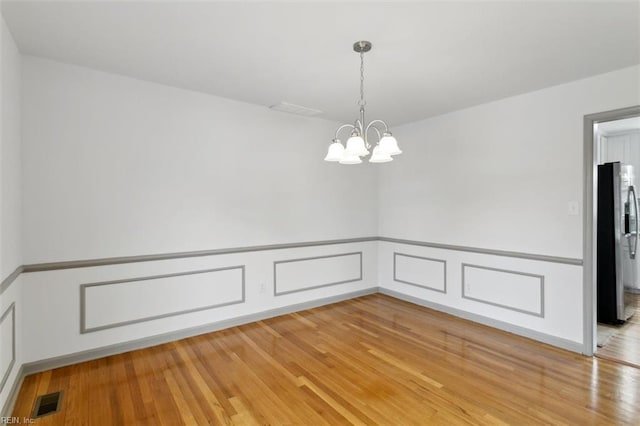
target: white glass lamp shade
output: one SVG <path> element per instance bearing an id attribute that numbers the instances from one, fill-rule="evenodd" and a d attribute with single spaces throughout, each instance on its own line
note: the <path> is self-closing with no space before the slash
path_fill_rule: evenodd
<path id="1" fill-rule="evenodd" d="M 344 157 L 338 162 L 341 164 L 348 164 L 346 165 L 353 164 L 358 164 L 362 163 L 362 161 L 358 155 L 350 153 L 349 152 L 345 150 L 345 152 Z"/>
<path id="2" fill-rule="evenodd" d="M 379 146 L 375 146 L 371 157 L 369 161 L 369 162 L 374 163 L 380 163 L 389 162 L 393 160 L 393 158 L 387 153 L 383 153 L 385 152 L 381 151 Z"/>
<path id="3" fill-rule="evenodd" d="M 366 149 L 364 140 L 361 136 L 357 135 L 353 135 L 347 140 L 346 149 L 346 154 L 351 154 L 356 155 L 361 157 L 369 154 L 369 151 Z"/>
<path id="4" fill-rule="evenodd" d="M 337 162 L 344 158 L 345 150 L 344 146 L 340 142 L 337 138 L 329 147 L 326 157 L 325 156 L 324 161 Z"/>
<path id="5" fill-rule="evenodd" d="M 395 155 L 403 153 L 398 147 L 397 140 L 391 134 L 385 134 L 382 138 L 379 143 L 380 150 L 384 153 L 390 155 Z"/>

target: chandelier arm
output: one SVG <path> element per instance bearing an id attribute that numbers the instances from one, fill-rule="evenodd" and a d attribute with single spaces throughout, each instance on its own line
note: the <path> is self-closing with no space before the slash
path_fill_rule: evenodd
<path id="1" fill-rule="evenodd" d="M 367 127 L 367 132 L 368 134 L 368 130 L 371 129 L 375 130 L 376 133 L 378 138 L 378 142 L 380 141 L 382 137 L 380 131 L 375 127 L 371 127 L 370 125 L 368 126 Z"/>
<path id="2" fill-rule="evenodd" d="M 343 125 L 342 125 L 336 130 L 334 140 L 337 140 L 338 138 L 338 133 L 344 128 L 351 128 L 352 130 L 356 127 L 350 124 L 345 124 Z"/>
<path id="3" fill-rule="evenodd" d="M 389 130 L 387 124 L 382 120 L 372 120 L 367 126 L 366 130 L 368 133 L 369 128 L 373 126 L 373 125 L 377 123 L 381 123 L 384 127 L 384 133 L 389 133 Z M 374 128 L 376 128 L 375 125 Z"/>

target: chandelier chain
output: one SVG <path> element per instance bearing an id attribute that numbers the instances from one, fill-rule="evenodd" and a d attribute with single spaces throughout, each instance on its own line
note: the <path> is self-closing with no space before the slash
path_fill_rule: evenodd
<path id="1" fill-rule="evenodd" d="M 360 81 L 360 99 L 359 104 L 362 108 L 366 103 L 364 99 L 364 52 L 360 52 L 360 63 L 361 61 L 360 72 L 361 76 Z"/>

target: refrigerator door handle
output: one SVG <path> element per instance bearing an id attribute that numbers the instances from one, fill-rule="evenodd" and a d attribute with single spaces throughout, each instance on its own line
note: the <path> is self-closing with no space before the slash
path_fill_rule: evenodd
<path id="1" fill-rule="evenodd" d="M 631 259 L 635 259 L 635 256 L 637 252 L 638 240 L 639 236 L 638 235 L 639 218 L 638 203 L 634 185 L 630 185 L 628 194 L 633 197 L 633 203 L 635 211 L 634 210 L 635 222 L 635 228 L 633 232 L 634 241 L 634 245 L 633 249 L 630 253 Z"/>

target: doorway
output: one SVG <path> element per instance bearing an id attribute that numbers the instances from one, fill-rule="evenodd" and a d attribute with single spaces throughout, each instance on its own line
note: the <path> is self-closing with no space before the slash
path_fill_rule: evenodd
<path id="1" fill-rule="evenodd" d="M 597 260 L 598 194 L 598 164 L 620 162 L 620 175 L 624 176 L 620 188 L 626 189 L 633 183 L 640 188 L 640 106 L 633 107 L 584 116 L 584 174 L 585 178 L 584 193 L 584 314 L 584 353 L 640 367 L 640 254 L 635 256 L 637 236 L 635 232 L 624 232 L 624 220 L 620 220 L 623 229 L 621 235 L 616 234 L 619 241 L 616 252 L 618 266 L 619 288 L 616 293 L 619 297 L 618 302 L 618 319 L 598 322 Z M 623 215 L 625 206 L 628 214 L 624 216 L 629 228 L 629 216 L 633 222 L 634 205 L 639 197 L 634 193 L 628 191 L 629 197 L 623 194 L 619 199 L 625 198 L 627 202 L 617 202 Z M 607 166 L 601 166 L 602 174 L 607 170 Z M 600 176 L 601 182 L 607 180 Z M 604 299 L 601 295 L 601 305 Z"/>

